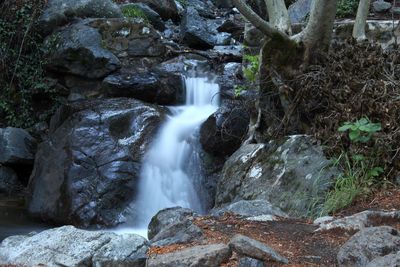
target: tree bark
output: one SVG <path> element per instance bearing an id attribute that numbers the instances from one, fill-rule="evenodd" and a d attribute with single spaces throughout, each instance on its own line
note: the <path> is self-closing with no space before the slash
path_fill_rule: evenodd
<path id="1" fill-rule="evenodd" d="M 311 9 L 310 18 L 308 23 L 303 33 L 302 32 L 300 40 L 304 43 L 306 49 L 306 53 L 313 51 L 323 50 L 324 51 L 328 50 L 331 42 L 334 23 L 335 18 L 337 9 L 337 4 L 338 0 L 314 0 Z"/>
<path id="2" fill-rule="evenodd" d="M 274 27 L 268 22 L 262 18 L 256 13 L 246 4 L 244 0 L 233 0 L 233 3 L 244 17 L 257 28 L 266 35 L 270 37 L 275 36 L 279 36 L 283 39 L 286 40 L 290 40 L 289 36 L 283 32 L 279 30 Z"/>
<path id="3" fill-rule="evenodd" d="M 289 15 L 284 1 L 282 0 L 265 0 L 265 4 L 266 4 L 269 17 L 269 21 L 274 27 L 290 36 L 292 33 L 291 25 Z"/>
<path id="4" fill-rule="evenodd" d="M 358 8 L 352 35 L 354 39 L 356 39 L 358 42 L 363 41 L 367 39 L 365 32 L 366 22 L 368 16 L 370 5 L 370 0 L 360 0 Z"/>

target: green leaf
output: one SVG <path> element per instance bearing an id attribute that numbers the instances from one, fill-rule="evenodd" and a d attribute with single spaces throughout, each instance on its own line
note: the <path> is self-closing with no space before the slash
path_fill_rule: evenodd
<path id="1" fill-rule="evenodd" d="M 359 161 L 357 162 L 362 161 L 366 158 L 362 155 L 360 154 L 356 154 L 352 156 L 352 159 L 355 161 Z"/>
<path id="2" fill-rule="evenodd" d="M 369 123 L 369 120 L 366 118 L 362 118 L 356 122 L 360 125 L 365 125 Z"/>
<path id="3" fill-rule="evenodd" d="M 350 140 L 355 141 L 353 140 L 357 140 L 360 136 L 360 131 L 358 130 L 354 130 L 356 131 L 350 131 L 349 136 Z"/>
<path id="4" fill-rule="evenodd" d="M 351 129 L 351 125 L 346 123 L 344 125 L 338 128 L 338 131 L 343 132 L 347 131 L 347 130 Z"/>
<path id="5" fill-rule="evenodd" d="M 385 170 L 381 167 L 375 167 L 369 171 L 369 175 L 372 177 L 376 177 L 383 173 L 384 171 Z"/>

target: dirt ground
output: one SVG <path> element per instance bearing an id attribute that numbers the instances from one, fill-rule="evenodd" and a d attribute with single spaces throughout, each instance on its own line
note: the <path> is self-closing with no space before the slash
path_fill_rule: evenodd
<path id="1" fill-rule="evenodd" d="M 293 267 L 312 266 L 337 266 L 336 256 L 340 248 L 355 232 L 336 229 L 322 232 L 314 232 L 317 227 L 312 224 L 312 221 L 288 219 L 281 219 L 277 221 L 263 222 L 248 221 L 232 214 L 226 214 L 220 218 L 216 218 L 209 216 L 200 217 L 195 219 L 195 224 L 201 228 L 205 234 L 205 239 L 201 241 L 182 245 L 174 245 L 162 247 L 152 247 L 149 254 L 163 254 L 183 249 L 191 246 L 218 243 L 228 243 L 231 237 L 237 234 L 243 234 L 259 241 L 271 247 L 284 256 L 289 259 L 290 264 L 286 265 L 278 264 L 274 262 L 265 262 L 265 266 L 289 266 Z M 394 188 L 381 191 L 367 198 L 357 200 L 352 206 L 334 215 L 340 217 L 350 215 L 367 209 L 382 210 L 400 210 L 400 188 Z M 382 221 L 376 220 L 374 226 L 383 225 L 388 225 L 396 228 L 400 230 L 400 222 L 392 220 Z M 229 261 L 220 267 L 234 267 L 238 266 L 239 256 L 234 253 Z"/>

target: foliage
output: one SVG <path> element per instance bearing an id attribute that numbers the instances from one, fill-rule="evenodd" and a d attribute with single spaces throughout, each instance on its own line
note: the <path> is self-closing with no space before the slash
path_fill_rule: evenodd
<path id="1" fill-rule="evenodd" d="M 243 71 L 244 76 L 249 84 L 249 85 L 253 85 L 256 84 L 260 66 L 260 60 L 259 55 L 250 55 L 246 54 L 245 56 L 244 54 L 244 60 L 248 62 L 247 67 L 244 68 Z M 235 87 L 235 95 L 238 96 L 244 91 L 247 90 L 248 86 L 240 85 L 236 86 Z"/>
<path id="2" fill-rule="evenodd" d="M 368 118 L 360 118 L 362 119 L 358 120 L 354 123 L 349 122 L 345 122 L 343 126 L 341 126 L 338 130 L 341 132 L 349 131 L 349 137 L 351 141 L 356 142 L 367 143 L 371 138 L 373 134 L 381 130 L 381 124 L 379 123 L 374 123 L 370 122 Z"/>
<path id="3" fill-rule="evenodd" d="M 340 157 L 336 160 L 335 164 L 340 166 L 343 171 L 343 174 L 337 178 L 334 187 L 328 194 L 325 201 L 322 213 L 322 215 L 326 215 L 349 206 L 354 200 L 358 196 L 362 194 L 367 195 L 376 185 L 376 178 L 384 173 L 384 168 L 380 166 L 375 166 L 375 159 L 372 157 L 368 157 L 362 154 L 343 152 Z M 340 132 L 344 132 L 349 131 L 349 137 L 352 143 L 352 144 L 361 143 L 365 143 L 372 140 L 373 134 L 381 130 L 381 126 L 380 123 L 373 123 L 367 118 L 361 118 L 354 123 L 346 122 L 337 130 Z"/>
<path id="4" fill-rule="evenodd" d="M 140 18 L 144 20 L 146 22 L 148 22 L 148 19 L 144 12 L 139 8 L 135 6 L 131 5 L 125 5 L 127 6 L 123 6 L 121 9 L 124 16 L 130 18 Z"/>
<path id="5" fill-rule="evenodd" d="M 7 0 L 1 4 L 0 23 L 0 85 L 1 89 L 0 94 L 0 124 L 5 124 L 9 126 L 28 128 L 34 124 L 37 118 L 34 114 L 34 97 L 40 95 L 42 99 L 50 99 L 51 102 L 55 101 L 56 95 L 54 89 L 49 86 L 45 76 L 44 66 L 46 63 L 44 59 L 44 55 L 48 50 L 43 44 L 43 39 L 39 33 L 35 30 L 37 27 L 37 19 L 40 14 L 43 2 L 38 0 L 34 1 L 25 0 L 23 1 L 16 1 Z"/>
<path id="6" fill-rule="evenodd" d="M 353 16 L 355 16 L 357 11 L 358 5 L 359 0 L 339 0 L 338 2 L 337 13 L 337 17 L 342 18 Z"/>

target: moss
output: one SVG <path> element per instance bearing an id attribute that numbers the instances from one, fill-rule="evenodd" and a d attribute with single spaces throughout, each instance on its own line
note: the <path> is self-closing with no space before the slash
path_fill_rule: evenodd
<path id="1" fill-rule="evenodd" d="M 126 5 L 128 6 L 123 6 L 121 9 L 124 16 L 128 18 L 140 18 L 147 22 L 148 22 L 148 19 L 144 12 L 139 8 L 135 6 L 131 5 Z"/>

